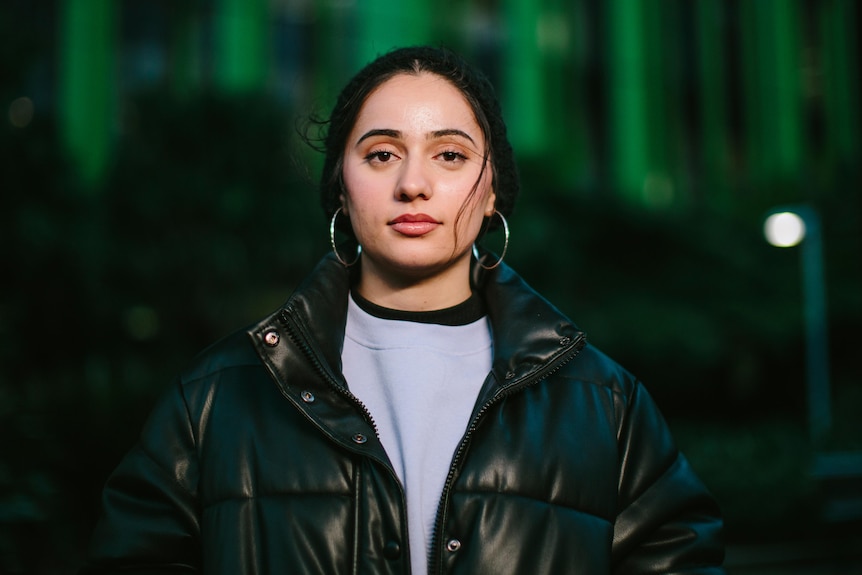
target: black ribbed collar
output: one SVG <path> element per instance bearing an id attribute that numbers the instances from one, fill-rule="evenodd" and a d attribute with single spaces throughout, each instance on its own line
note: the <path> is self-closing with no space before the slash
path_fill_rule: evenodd
<path id="1" fill-rule="evenodd" d="M 454 326 L 467 325 L 480 319 L 486 315 L 484 302 L 474 290 L 468 299 L 461 303 L 451 307 L 438 310 L 424 311 L 409 311 L 399 310 L 383 307 L 373 303 L 361 296 L 354 288 L 351 292 L 351 296 L 360 309 L 373 316 L 382 319 L 408 321 L 420 323 Z"/>

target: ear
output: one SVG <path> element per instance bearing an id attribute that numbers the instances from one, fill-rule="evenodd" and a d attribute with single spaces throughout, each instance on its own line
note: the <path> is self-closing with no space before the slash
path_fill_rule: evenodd
<path id="1" fill-rule="evenodd" d="M 339 199 L 342 210 L 345 216 L 349 214 L 348 207 L 348 201 L 346 196 L 344 193 L 340 193 L 342 194 L 339 194 Z"/>
<path id="2" fill-rule="evenodd" d="M 495 212 L 496 195 L 492 187 L 489 191 L 484 208 L 484 215 L 487 217 L 491 217 Z"/>

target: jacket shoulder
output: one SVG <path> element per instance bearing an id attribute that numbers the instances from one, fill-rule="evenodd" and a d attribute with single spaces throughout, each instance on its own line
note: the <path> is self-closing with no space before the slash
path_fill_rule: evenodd
<path id="1" fill-rule="evenodd" d="M 587 343 L 574 360 L 570 361 L 558 375 L 563 377 L 606 388 L 612 392 L 624 395 L 629 395 L 638 383 L 637 378 L 629 371 L 591 343 Z"/>
<path id="2" fill-rule="evenodd" d="M 262 324 L 271 321 L 271 316 L 264 320 L 233 332 L 210 345 L 197 354 L 186 368 L 180 373 L 180 380 L 186 383 L 197 381 L 234 368 L 253 367 L 260 366 L 261 362 L 253 344 L 250 333 Z"/>

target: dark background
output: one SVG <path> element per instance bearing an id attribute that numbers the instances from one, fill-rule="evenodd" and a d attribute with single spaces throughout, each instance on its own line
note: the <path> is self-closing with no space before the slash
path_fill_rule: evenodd
<path id="1" fill-rule="evenodd" d="M 0 524 L 0 573 L 70 574 L 80 565 L 105 478 L 132 443 L 155 398 L 198 350 L 277 307 L 330 246 L 314 185 L 320 160 L 297 136 L 309 114 L 327 109 L 341 83 L 369 57 L 398 43 L 445 42 L 478 63 L 498 86 L 522 170 L 523 192 L 514 216 L 507 262 L 579 324 L 590 340 L 646 381 L 696 469 L 719 499 L 726 516 L 731 573 L 843 573 L 859 567 L 862 514 L 859 455 L 862 450 L 862 369 L 858 360 L 862 314 L 862 125 L 860 121 L 860 11 L 855 1 L 743 2 L 471 2 L 368 9 L 362 2 L 108 2 L 11 0 L 0 11 L 0 101 L 6 114 L 0 130 Z M 823 223 L 832 419 L 827 434 L 812 438 L 807 422 L 803 304 L 799 248 L 776 249 L 763 240 L 763 217 L 773 206 L 802 203 L 815 208 Z M 837 461 L 826 479 L 815 471 L 824 453 Z M 405 23 L 383 36 L 392 17 Z"/>

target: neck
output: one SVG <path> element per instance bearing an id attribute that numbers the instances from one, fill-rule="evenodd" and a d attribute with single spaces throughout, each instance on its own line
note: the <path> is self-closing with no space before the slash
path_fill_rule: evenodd
<path id="1" fill-rule="evenodd" d="M 469 254 L 436 273 L 429 275 L 419 275 L 384 273 L 368 258 L 363 254 L 361 274 L 356 288 L 361 296 L 376 305 L 391 309 L 405 311 L 431 311 L 449 308 L 464 302 L 471 296 L 471 290 L 469 278 L 470 264 Z"/>

